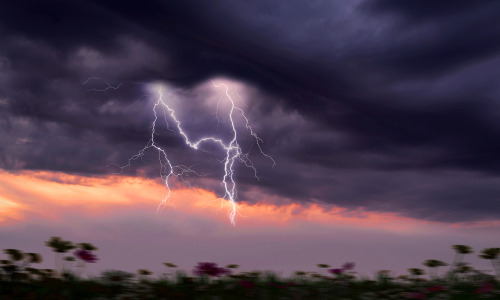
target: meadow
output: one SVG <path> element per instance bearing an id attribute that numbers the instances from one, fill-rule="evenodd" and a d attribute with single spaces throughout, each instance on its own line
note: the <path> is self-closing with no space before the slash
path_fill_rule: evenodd
<path id="1" fill-rule="evenodd" d="M 380 270 L 374 278 L 362 277 L 355 272 L 355 262 L 347 262 L 341 266 L 333 267 L 327 264 L 319 263 L 314 267 L 314 271 L 297 271 L 289 277 L 281 277 L 270 271 L 238 272 L 238 265 L 233 264 L 222 267 L 210 262 L 201 262 L 194 266 L 191 275 L 181 270 L 173 262 L 164 262 L 165 273 L 155 275 L 147 269 L 140 269 L 133 273 L 117 270 L 107 270 L 95 277 L 87 277 L 83 276 L 87 264 L 99 262 L 96 252 L 98 248 L 90 243 L 75 243 L 54 236 L 45 243 L 55 252 L 54 269 L 41 269 L 34 267 L 43 260 L 38 253 L 25 253 L 17 249 L 4 249 L 6 259 L 0 260 L 0 300 L 39 299 L 201 299 L 213 300 L 220 299 L 355 299 L 364 300 L 387 299 L 443 299 L 456 300 L 479 299 L 500 299 L 500 248 L 489 248 L 481 250 L 478 256 L 491 262 L 495 275 L 476 270 L 465 261 L 466 256 L 475 253 L 471 247 L 464 245 L 453 245 L 454 257 L 452 262 L 448 264 L 434 259 L 425 260 L 420 268 L 409 268 L 407 275 L 392 276 L 390 270 Z"/>

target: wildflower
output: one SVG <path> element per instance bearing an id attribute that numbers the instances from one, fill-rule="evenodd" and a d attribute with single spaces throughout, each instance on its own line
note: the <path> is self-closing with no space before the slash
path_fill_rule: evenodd
<path id="1" fill-rule="evenodd" d="M 241 280 L 240 282 L 239 280 L 239 285 L 243 286 L 243 287 L 248 289 L 252 289 L 256 286 L 255 285 L 252 281 L 246 280 Z"/>
<path id="2" fill-rule="evenodd" d="M 446 290 L 446 287 L 442 286 L 438 286 L 440 285 L 436 286 L 432 286 L 427 288 L 427 291 L 432 292 L 438 292 L 444 290 Z"/>
<path id="3" fill-rule="evenodd" d="M 336 268 L 328 270 L 331 273 L 336 275 L 340 275 L 344 273 L 344 271 L 348 271 L 353 269 L 355 267 L 355 263 L 351 262 L 347 262 L 340 268 Z"/>
<path id="4" fill-rule="evenodd" d="M 94 254 L 87 250 L 80 250 L 82 249 L 74 251 L 74 254 L 76 257 L 88 263 L 94 263 L 97 261 L 97 257 Z"/>
<path id="5" fill-rule="evenodd" d="M 230 270 L 228 269 L 218 267 L 217 264 L 213 263 L 205 262 L 200 262 L 195 268 L 193 272 L 198 276 L 207 275 L 215 277 L 218 277 L 222 275 L 230 274 Z"/>
<path id="6" fill-rule="evenodd" d="M 336 268 L 338 269 L 330 269 L 329 272 L 333 274 L 339 275 L 343 273 L 344 269 L 340 269 Z"/>
<path id="7" fill-rule="evenodd" d="M 353 262 L 349 262 L 345 263 L 342 267 L 343 270 L 351 270 L 355 267 L 355 263 Z"/>
<path id="8" fill-rule="evenodd" d="M 494 287 L 493 283 L 489 282 L 485 282 L 473 293 L 480 294 L 488 293 L 492 291 L 493 291 Z"/>

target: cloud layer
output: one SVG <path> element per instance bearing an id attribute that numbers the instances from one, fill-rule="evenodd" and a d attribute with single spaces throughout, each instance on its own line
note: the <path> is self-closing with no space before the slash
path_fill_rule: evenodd
<path id="1" fill-rule="evenodd" d="M 76 174 L 103 175 L 114 172 L 109 163 L 123 163 L 146 144 L 150 134 L 152 100 L 156 96 L 147 90 L 148 82 L 165 82 L 186 125 L 194 135 L 205 135 L 209 129 L 223 135 L 227 124 L 213 121 L 220 95 L 210 84 L 211 79 L 225 79 L 238 88 L 251 121 L 264 141 L 264 149 L 278 161 L 276 169 L 263 157 L 256 155 L 249 136 L 242 135 L 241 144 L 251 150 L 261 181 L 256 181 L 251 171 L 238 168 L 239 201 L 251 203 L 262 202 L 337 205 L 350 210 L 362 209 L 375 212 L 388 212 L 432 221 L 455 222 L 499 219 L 500 163 L 499 91 L 497 82 L 500 75 L 499 4 L 493 2 L 447 1 L 413 1 L 404 5 L 394 1 L 333 1 L 271 3 L 267 1 L 237 2 L 232 1 L 148 2 L 140 5 L 102 1 L 7 2 L 0 12 L 0 132 L 0 167 L 7 170 L 53 170 Z M 176 160 L 189 165 L 196 164 L 204 178 L 192 180 L 193 184 L 219 193 L 220 155 L 214 148 L 201 153 L 190 151 L 177 134 L 164 129 L 159 138 Z M 129 169 L 127 174 L 147 177 L 158 176 L 154 152 Z M 122 87 L 104 92 L 91 91 L 106 88 L 106 81 Z"/>

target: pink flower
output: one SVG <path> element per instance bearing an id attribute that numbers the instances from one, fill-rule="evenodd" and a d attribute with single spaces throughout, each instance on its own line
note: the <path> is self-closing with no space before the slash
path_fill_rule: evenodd
<path id="1" fill-rule="evenodd" d="M 483 282 L 483 284 L 473 293 L 480 294 L 487 293 L 491 292 L 494 288 L 493 283 L 489 282 Z"/>
<path id="2" fill-rule="evenodd" d="M 343 273 L 344 270 L 342 269 L 330 269 L 329 272 L 333 274 L 339 275 Z"/>
<path id="3" fill-rule="evenodd" d="M 74 252 L 74 255 L 81 260 L 82 260 L 88 263 L 94 263 L 98 260 L 96 256 L 91 252 L 87 250 L 85 250 L 79 249 Z"/>
<path id="4" fill-rule="evenodd" d="M 438 292 L 446 289 L 446 287 L 442 286 L 432 286 L 428 288 L 427 287 L 427 291 L 432 292 Z"/>
<path id="5" fill-rule="evenodd" d="M 230 274 L 230 269 L 220 268 L 214 263 L 204 262 L 200 262 L 195 268 L 193 272 L 199 276 L 206 275 L 208 275 L 214 277 L 218 277 L 222 275 L 229 274 Z"/>
<path id="6" fill-rule="evenodd" d="M 345 263 L 342 267 L 343 270 L 351 270 L 355 267 L 355 263 L 353 262 L 349 262 Z"/>
<path id="7" fill-rule="evenodd" d="M 243 287 L 248 289 L 252 289 L 256 286 L 255 285 L 252 281 L 246 280 L 241 280 L 240 282 L 239 280 L 239 285 L 243 286 Z"/>
<path id="8" fill-rule="evenodd" d="M 330 269 L 329 272 L 333 274 L 339 275 L 343 273 L 345 271 L 351 270 L 355 267 L 355 263 L 353 262 L 347 262 L 341 267 L 343 268 Z"/>

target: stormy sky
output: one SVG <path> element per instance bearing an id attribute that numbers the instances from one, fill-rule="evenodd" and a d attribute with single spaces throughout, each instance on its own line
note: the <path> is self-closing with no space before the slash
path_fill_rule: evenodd
<path id="1" fill-rule="evenodd" d="M 250 122 L 263 141 L 263 149 L 277 161 L 276 167 L 257 151 L 249 132 L 241 135 L 241 142 L 252 155 L 260 180 L 241 164 L 236 168 L 240 203 L 295 203 L 339 206 L 346 209 L 396 213 L 400 216 L 446 223 L 498 220 L 500 215 L 500 84 L 500 3 L 493 1 L 390 1 L 386 0 L 344 1 L 150 1 L 142 2 L 76 1 L 3 1 L 0 12 L 0 168 L 13 173 L 25 170 L 52 171 L 95 177 L 116 173 L 111 164 L 122 165 L 148 142 L 151 134 L 152 110 L 155 94 L 148 90 L 148 84 L 161 82 L 165 84 L 183 122 L 193 136 L 209 134 L 227 135 L 227 120 L 213 121 L 219 97 L 210 80 L 225 80 L 237 86 Z M 221 152 L 209 147 L 200 152 L 188 148 L 177 133 L 163 129 L 157 137 L 175 161 L 194 167 L 204 177 L 191 179 L 195 185 L 212 190 L 220 196 Z M 159 177 L 156 155 L 153 150 L 126 170 L 124 174 L 152 178 Z M 108 83 L 121 88 L 104 90 Z"/>

